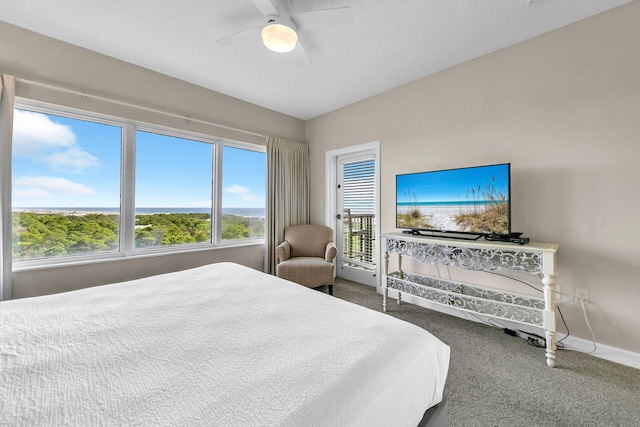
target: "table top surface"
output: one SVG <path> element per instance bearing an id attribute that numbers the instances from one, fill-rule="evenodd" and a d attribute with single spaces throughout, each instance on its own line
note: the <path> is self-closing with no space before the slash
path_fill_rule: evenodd
<path id="1" fill-rule="evenodd" d="M 490 241 L 482 239 L 476 240 L 470 240 L 447 237 L 415 235 L 401 232 L 396 232 L 392 233 L 383 233 L 382 237 L 388 239 L 402 240 L 428 244 L 456 247 L 481 248 L 497 248 L 507 250 L 530 252 L 556 252 L 558 249 L 558 244 L 553 243 L 535 242 L 531 242 L 524 244 L 520 244 L 508 242 L 494 241 Z"/>

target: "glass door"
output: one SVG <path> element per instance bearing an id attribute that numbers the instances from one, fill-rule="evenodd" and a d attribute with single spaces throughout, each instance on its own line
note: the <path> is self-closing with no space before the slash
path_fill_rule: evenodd
<path id="1" fill-rule="evenodd" d="M 377 223 L 376 212 L 376 158 L 369 154 L 337 157 L 337 199 L 336 230 L 338 230 L 337 243 L 338 250 L 337 261 L 337 276 L 345 279 L 372 286 L 376 286 L 376 255 L 377 251 L 376 232 Z"/>

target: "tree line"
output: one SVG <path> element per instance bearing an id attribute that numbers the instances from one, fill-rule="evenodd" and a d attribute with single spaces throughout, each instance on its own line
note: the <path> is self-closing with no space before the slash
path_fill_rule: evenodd
<path id="1" fill-rule="evenodd" d="M 12 251 L 13 259 L 22 260 L 48 257 L 117 251 L 119 246 L 119 214 L 99 214 L 71 215 L 47 213 L 21 212 L 12 212 Z M 171 214 L 159 214 L 137 215 L 135 226 L 135 248 L 147 248 L 185 244 L 211 242 L 210 214 L 202 213 L 173 213 Z M 258 238 L 264 237 L 264 219 L 223 214 L 221 224 L 223 240 Z"/>

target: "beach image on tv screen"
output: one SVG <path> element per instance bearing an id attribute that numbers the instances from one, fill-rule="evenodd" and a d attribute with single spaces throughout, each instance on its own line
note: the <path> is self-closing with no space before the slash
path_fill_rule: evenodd
<path id="1" fill-rule="evenodd" d="M 397 228 L 488 234 L 508 234 L 510 230 L 509 221 L 509 164 L 496 165 L 408 174 L 396 175 L 396 211 Z"/>

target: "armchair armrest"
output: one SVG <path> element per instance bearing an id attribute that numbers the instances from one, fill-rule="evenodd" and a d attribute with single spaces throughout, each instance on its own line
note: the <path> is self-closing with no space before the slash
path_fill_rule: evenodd
<path id="1" fill-rule="evenodd" d="M 291 248 L 290 243 L 284 240 L 281 244 L 276 247 L 276 259 L 277 263 L 284 261 L 290 258 Z"/>
<path id="2" fill-rule="evenodd" d="M 325 260 L 328 262 L 332 262 L 335 257 L 336 257 L 337 253 L 337 248 L 334 242 L 328 242 L 326 246 L 325 253 Z"/>

